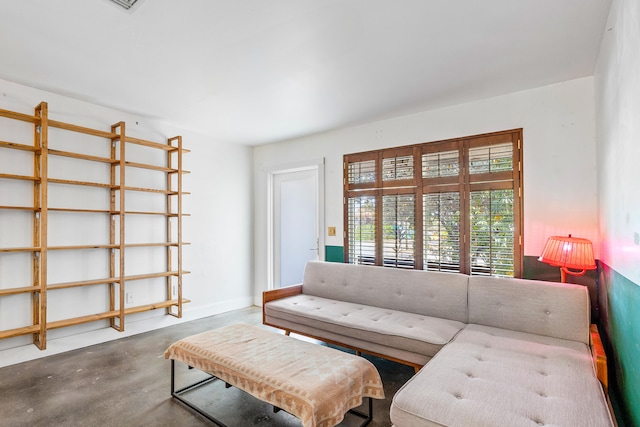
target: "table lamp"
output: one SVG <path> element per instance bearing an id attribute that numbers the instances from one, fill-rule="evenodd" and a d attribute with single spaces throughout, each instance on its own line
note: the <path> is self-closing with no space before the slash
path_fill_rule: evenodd
<path id="1" fill-rule="evenodd" d="M 592 243 L 590 240 L 582 238 L 573 238 L 570 233 L 568 237 L 562 236 L 553 236 L 549 237 L 542 253 L 538 260 L 560 268 L 561 272 L 561 282 L 566 282 L 566 274 L 578 276 L 584 275 L 586 271 L 596 269 Z"/>

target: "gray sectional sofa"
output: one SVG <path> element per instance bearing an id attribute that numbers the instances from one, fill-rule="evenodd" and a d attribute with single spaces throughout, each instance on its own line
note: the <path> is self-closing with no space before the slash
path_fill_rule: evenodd
<path id="1" fill-rule="evenodd" d="M 390 415 L 395 427 L 432 426 L 536 426 L 540 425 L 593 427 L 614 426 L 605 396 L 594 367 L 590 345 L 590 313 L 588 291 L 582 286 L 518 279 L 511 279 L 322 262 L 312 262 L 306 265 L 303 284 L 264 292 L 263 297 L 263 323 L 276 327 L 410 365 L 420 371 L 394 395 Z"/>

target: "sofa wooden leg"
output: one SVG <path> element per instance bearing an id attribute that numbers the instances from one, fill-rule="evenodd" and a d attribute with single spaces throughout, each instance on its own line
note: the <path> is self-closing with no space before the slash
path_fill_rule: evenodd
<path id="1" fill-rule="evenodd" d="M 285 334 L 286 336 L 290 336 L 291 331 L 287 330 L 285 330 Z"/>

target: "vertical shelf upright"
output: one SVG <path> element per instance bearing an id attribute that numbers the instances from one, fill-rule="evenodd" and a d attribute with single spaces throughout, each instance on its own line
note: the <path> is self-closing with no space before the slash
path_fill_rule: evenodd
<path id="1" fill-rule="evenodd" d="M 167 153 L 167 165 L 170 170 L 167 174 L 167 189 L 170 191 L 167 194 L 167 233 L 168 241 L 170 244 L 175 233 L 176 238 L 175 247 L 177 264 L 174 268 L 173 261 L 173 249 L 171 245 L 167 245 L 167 262 L 168 270 L 177 272 L 175 279 L 177 282 L 175 296 L 173 289 L 173 276 L 167 276 L 167 295 L 177 297 L 176 313 L 172 312 L 171 307 L 167 307 L 167 313 L 177 317 L 182 317 L 182 249 L 183 245 L 182 234 L 182 178 L 183 174 L 182 159 L 183 150 L 182 145 L 182 136 L 168 139 L 168 145 L 174 147 Z M 173 225 L 173 219 L 176 219 L 177 225 Z"/>
<path id="2" fill-rule="evenodd" d="M 35 209 L 33 233 L 34 245 L 36 249 L 33 253 L 34 258 L 33 265 L 34 286 L 39 287 L 38 291 L 33 293 L 33 324 L 39 326 L 38 332 L 33 334 L 33 343 L 41 350 L 46 349 L 47 295 L 47 253 L 48 199 L 48 106 L 47 102 L 42 102 L 35 108 L 35 116 L 38 120 L 34 126 L 34 144 L 37 148 L 34 158 L 34 171 L 35 177 L 34 184 L 33 205 Z"/>
<path id="3" fill-rule="evenodd" d="M 124 331 L 125 313 L 125 291 L 124 287 L 125 261 L 124 245 L 125 233 L 125 194 L 124 190 L 125 182 L 125 122 L 120 122 L 111 126 L 111 131 L 113 135 L 111 139 L 111 155 L 110 182 L 111 186 L 110 193 L 110 243 L 118 248 L 112 248 L 110 254 L 110 277 L 115 277 L 119 279 L 110 284 L 110 310 L 119 312 L 117 316 L 110 318 L 110 326 L 119 331 Z"/>

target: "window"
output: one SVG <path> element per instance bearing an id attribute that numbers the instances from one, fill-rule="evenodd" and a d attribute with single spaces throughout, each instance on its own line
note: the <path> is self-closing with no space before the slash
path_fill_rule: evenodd
<path id="1" fill-rule="evenodd" d="M 415 238 L 415 196 L 412 194 L 401 194 L 397 195 L 383 195 L 382 199 L 383 249 L 383 265 L 401 268 L 414 268 Z"/>
<path id="2" fill-rule="evenodd" d="M 348 223 L 347 230 L 348 239 L 351 243 L 348 247 L 348 256 L 352 263 L 375 265 L 376 257 L 376 198 L 372 196 L 356 196 L 348 199 Z"/>
<path id="3" fill-rule="evenodd" d="M 522 130 L 518 129 L 490 134 L 354 154 L 345 155 L 345 262 L 383 266 L 511 277 L 522 277 Z"/>

